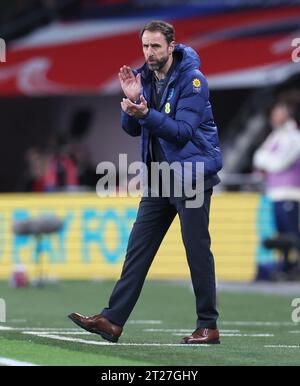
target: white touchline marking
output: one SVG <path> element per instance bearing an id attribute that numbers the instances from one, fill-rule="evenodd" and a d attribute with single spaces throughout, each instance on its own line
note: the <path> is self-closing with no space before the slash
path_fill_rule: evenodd
<path id="1" fill-rule="evenodd" d="M 25 334 L 37 334 L 41 336 L 46 334 L 65 335 L 89 335 L 92 333 L 85 331 L 43 331 L 30 330 L 26 331 L 22 331 L 24 335 Z"/>
<path id="2" fill-rule="evenodd" d="M 268 348 L 300 348 L 300 346 L 298 345 L 266 345 L 263 347 Z"/>
<path id="3" fill-rule="evenodd" d="M 142 331 L 147 332 L 177 332 L 186 333 L 191 332 L 194 330 L 192 329 L 145 329 Z"/>
<path id="4" fill-rule="evenodd" d="M 289 333 L 296 333 L 294 334 L 300 333 L 300 330 L 295 330 L 297 331 L 289 331 Z"/>
<path id="5" fill-rule="evenodd" d="M 15 328 L 15 330 L 22 331 L 34 330 L 35 331 L 80 331 L 83 329 L 77 328 L 39 328 L 31 327 L 27 327 L 25 328 Z"/>
<path id="6" fill-rule="evenodd" d="M 274 334 L 234 334 L 228 333 L 222 334 L 221 332 L 220 336 L 223 337 L 274 337 Z M 172 333 L 172 335 L 176 336 L 180 336 L 182 334 L 178 333 Z"/>
<path id="7" fill-rule="evenodd" d="M 162 321 L 160 320 L 130 320 L 129 319 L 128 324 L 162 324 Z"/>
<path id="8" fill-rule="evenodd" d="M 1 365 L 12 366 L 38 366 L 38 365 L 31 363 L 27 362 L 19 361 L 13 359 L 0 357 L 0 363 Z"/>
<path id="9" fill-rule="evenodd" d="M 202 344 L 200 345 L 177 344 L 153 343 L 117 343 L 103 342 L 88 340 L 86 340 L 78 338 L 73 338 L 55 335 L 50 335 L 35 333 L 30 334 L 32 335 L 57 340 L 68 341 L 76 343 L 82 343 L 92 345 L 108 346 L 112 347 L 117 346 L 156 346 L 160 347 L 162 346 L 179 347 L 194 346 L 200 347 L 198 346 L 205 347 L 210 347 L 211 345 Z"/>
<path id="10" fill-rule="evenodd" d="M 8 327 L 0 326 L 0 331 L 33 331 L 31 330 L 44 332 L 59 331 L 63 332 L 70 331 L 70 332 L 72 331 L 76 332 L 77 331 L 82 331 L 82 329 L 78 328 L 38 328 L 32 327 L 20 328 Z"/>
<path id="11" fill-rule="evenodd" d="M 248 326 L 295 326 L 298 324 L 291 322 L 280 322 L 276 321 L 272 322 L 266 321 L 267 322 L 259 321 L 222 321 L 224 322 L 219 322 L 219 324 L 229 325 Z"/>
<path id="12" fill-rule="evenodd" d="M 145 329 L 142 331 L 147 332 L 177 332 L 186 333 L 190 333 L 194 330 L 192 329 Z M 240 330 L 220 330 L 220 332 L 236 333 L 240 332 Z"/>
<path id="13" fill-rule="evenodd" d="M 0 331 L 13 331 L 14 329 L 15 328 L 8 327 L 0 326 Z"/>
<path id="14" fill-rule="evenodd" d="M 235 337 L 233 336 L 240 337 L 274 337 L 274 334 L 268 333 L 261 334 L 259 333 L 255 333 L 251 334 L 251 333 L 240 334 L 236 334 L 224 333 L 226 334 L 221 334 L 222 337 Z"/>

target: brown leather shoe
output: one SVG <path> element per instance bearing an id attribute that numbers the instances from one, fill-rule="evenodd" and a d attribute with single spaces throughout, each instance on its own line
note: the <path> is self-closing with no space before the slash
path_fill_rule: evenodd
<path id="1" fill-rule="evenodd" d="M 122 327 L 113 324 L 107 319 L 100 314 L 91 317 L 87 317 L 77 313 L 73 313 L 67 316 L 75 323 L 82 328 L 89 332 L 93 333 L 98 334 L 103 338 L 111 342 L 117 343 L 118 339 L 122 333 Z"/>
<path id="2" fill-rule="evenodd" d="M 219 336 L 219 332 L 217 329 L 199 328 L 201 329 L 196 329 L 192 334 L 191 336 L 187 336 L 183 338 L 182 337 L 181 343 L 184 344 L 220 344 Z"/>

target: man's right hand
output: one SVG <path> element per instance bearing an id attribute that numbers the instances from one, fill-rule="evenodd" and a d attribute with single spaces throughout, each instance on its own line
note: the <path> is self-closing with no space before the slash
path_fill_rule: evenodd
<path id="1" fill-rule="evenodd" d="M 127 98 L 128 98 L 133 101 L 135 101 L 139 100 L 141 92 L 141 75 L 137 73 L 137 76 L 134 75 L 130 67 L 125 65 L 120 68 L 119 77 L 122 89 Z"/>

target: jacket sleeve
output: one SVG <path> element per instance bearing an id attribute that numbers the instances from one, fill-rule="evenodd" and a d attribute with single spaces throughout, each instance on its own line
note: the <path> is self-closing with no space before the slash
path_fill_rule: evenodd
<path id="1" fill-rule="evenodd" d="M 197 73 L 190 74 L 185 81 L 180 94 L 176 109 L 175 118 L 173 119 L 168 116 L 165 112 L 160 112 L 150 108 L 147 117 L 138 121 L 154 135 L 176 144 L 185 145 L 192 137 L 202 121 L 205 110 L 208 104 L 208 90 L 206 78 L 201 73 L 197 71 Z M 192 82 L 197 79 L 200 83 L 200 87 L 197 87 Z M 170 102 L 172 109 L 172 99 Z"/>
<path id="2" fill-rule="evenodd" d="M 265 171 L 269 173 L 279 173 L 283 172 L 291 167 L 300 157 L 300 134 L 281 137 L 276 137 L 276 133 L 272 133 L 271 135 L 259 149 L 255 152 L 253 160 L 253 164 L 255 168 Z M 277 144 L 278 144 L 275 150 L 272 150 L 272 144 Z"/>
<path id="3" fill-rule="evenodd" d="M 122 110 L 121 115 L 121 121 L 123 130 L 132 136 L 140 136 L 141 134 L 141 126 L 139 122 L 136 118 L 130 116 L 124 112 Z"/>

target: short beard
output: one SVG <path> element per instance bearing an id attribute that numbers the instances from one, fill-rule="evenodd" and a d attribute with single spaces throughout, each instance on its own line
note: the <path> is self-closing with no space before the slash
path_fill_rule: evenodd
<path id="1" fill-rule="evenodd" d="M 149 64 L 148 62 L 148 66 L 151 71 L 158 71 L 162 69 L 165 65 L 167 62 L 169 58 L 167 57 L 165 57 L 161 59 L 155 64 Z"/>

